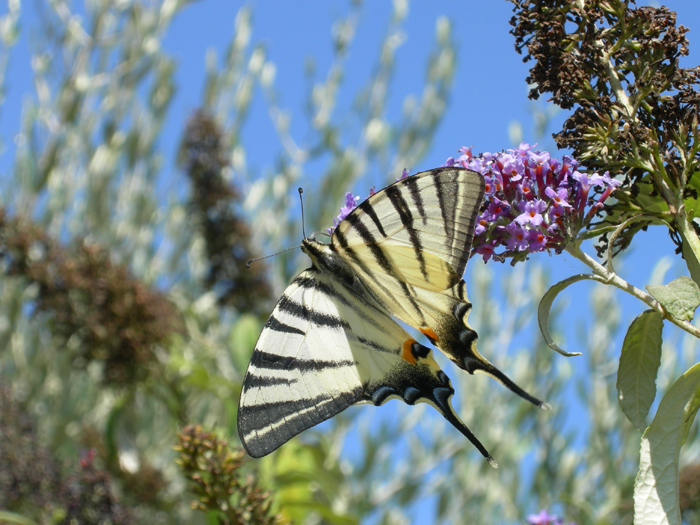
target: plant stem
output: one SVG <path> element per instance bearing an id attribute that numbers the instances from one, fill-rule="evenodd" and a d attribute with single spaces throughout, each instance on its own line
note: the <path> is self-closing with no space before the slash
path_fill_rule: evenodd
<path id="1" fill-rule="evenodd" d="M 676 215 L 676 223 L 682 239 L 688 243 L 688 247 L 692 250 L 693 255 L 697 261 L 700 261 L 700 239 L 696 233 L 691 223 L 691 219 L 685 211 L 685 206 L 681 205 L 679 211 Z"/>
<path id="2" fill-rule="evenodd" d="M 672 315 L 652 296 L 629 283 L 605 267 L 592 257 L 580 249 L 580 241 L 573 241 L 566 247 L 566 251 L 581 261 L 593 270 L 594 274 L 604 279 L 606 283 L 613 285 L 639 299 L 668 320 L 680 328 L 700 339 L 700 330 L 689 322 L 679 320 Z"/>

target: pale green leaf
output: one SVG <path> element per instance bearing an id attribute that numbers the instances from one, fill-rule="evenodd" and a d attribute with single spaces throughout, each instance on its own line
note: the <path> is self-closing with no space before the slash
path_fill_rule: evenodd
<path id="1" fill-rule="evenodd" d="M 683 428 L 682 442 L 685 443 L 690 427 L 700 406 L 700 389 L 697 390 L 693 398 L 689 401 L 685 409 L 684 427 Z"/>
<path id="2" fill-rule="evenodd" d="M 628 330 L 624 340 L 619 362 L 617 381 L 618 400 L 622 410 L 630 422 L 638 429 L 643 432 L 647 425 L 645 420 L 656 394 L 656 388 L 655 381 L 660 363 L 661 353 L 663 318 L 659 313 L 652 310 L 647 310 L 641 314 L 633 321 Z"/>
<path id="3" fill-rule="evenodd" d="M 677 319 L 685 321 L 693 320 L 694 312 L 700 304 L 700 289 L 696 283 L 691 278 L 683 276 L 673 281 L 667 285 L 648 285 L 646 288 L 652 296 L 656 299 Z"/>
<path id="4" fill-rule="evenodd" d="M 256 343 L 262 329 L 262 323 L 256 316 L 249 314 L 242 314 L 231 329 L 228 340 L 229 344 L 229 348 L 235 365 L 240 372 L 246 369 Z"/>
<path id="5" fill-rule="evenodd" d="M 700 285 L 700 263 L 697 258 L 697 257 L 690 247 L 685 239 L 683 239 L 682 244 L 682 251 L 683 257 L 685 261 L 691 276 L 693 280 L 696 284 Z"/>
<path id="6" fill-rule="evenodd" d="M 538 307 L 538 320 L 540 329 L 544 339 L 549 347 L 561 354 L 568 357 L 581 355 L 581 352 L 571 353 L 565 351 L 554 342 L 549 330 L 549 317 L 551 308 L 554 300 L 560 292 L 570 285 L 582 280 L 595 280 L 600 282 L 604 282 L 601 277 L 591 274 L 577 274 L 561 281 L 552 286 L 544 295 L 541 300 Z"/>
<path id="7" fill-rule="evenodd" d="M 696 364 L 677 380 L 661 401 L 655 417 L 642 437 L 640 457 L 640 466 L 634 488 L 634 503 L 635 525 L 681 525 L 681 515 L 678 501 L 679 495 L 679 452 L 699 405 L 697 401 L 700 387 L 700 364 Z"/>

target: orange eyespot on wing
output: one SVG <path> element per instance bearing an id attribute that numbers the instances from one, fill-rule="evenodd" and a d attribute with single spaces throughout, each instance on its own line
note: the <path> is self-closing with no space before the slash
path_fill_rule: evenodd
<path id="1" fill-rule="evenodd" d="M 428 337 L 431 342 L 431 343 L 435 343 L 440 340 L 439 339 L 437 335 L 435 333 L 431 328 L 427 327 L 428 328 L 419 328 L 419 331 L 425 335 L 427 337 Z"/>
<path id="2" fill-rule="evenodd" d="M 417 362 L 412 350 L 413 346 L 416 342 L 414 339 L 408 339 L 404 341 L 402 347 L 401 356 L 404 360 L 413 365 Z"/>

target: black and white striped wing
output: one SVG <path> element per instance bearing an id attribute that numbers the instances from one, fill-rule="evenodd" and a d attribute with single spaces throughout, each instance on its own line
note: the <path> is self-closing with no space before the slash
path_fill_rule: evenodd
<path id="1" fill-rule="evenodd" d="M 290 284 L 268 320 L 258 340 L 244 380 L 240 401 L 238 419 L 239 436 L 247 452 L 253 457 L 264 456 L 302 431 L 328 419 L 361 399 L 363 391 L 363 382 L 355 355 L 359 350 L 351 347 L 360 343 L 350 337 L 346 328 L 348 321 L 341 316 L 332 292 L 324 291 L 317 271 L 310 269 L 301 274 Z"/>
<path id="2" fill-rule="evenodd" d="M 482 454 L 493 463 L 487 451 L 457 416 L 449 403 L 454 391 L 448 378 L 433 359 L 431 350 L 412 339 L 388 314 L 381 305 L 357 289 L 350 289 L 334 280 L 332 275 L 312 268 L 301 273 L 289 286 L 268 320 L 258 340 L 243 383 L 238 414 L 238 431 L 243 446 L 252 457 L 261 457 L 271 452 L 302 431 L 330 418 L 355 403 L 367 402 L 379 405 L 392 398 L 399 398 L 409 404 L 427 402 L 441 412 L 446 419 L 475 444 Z"/>
<path id="3" fill-rule="evenodd" d="M 462 278 L 470 254 L 477 217 L 484 195 L 484 181 L 481 175 L 473 171 L 460 168 L 438 168 L 400 180 L 362 202 L 339 224 L 332 236 L 332 245 L 390 314 L 421 331 L 456 364 L 470 373 L 481 371 L 493 376 L 514 392 L 538 406 L 547 406 L 519 387 L 478 352 L 476 345 L 477 334 L 466 321 L 472 306 L 467 297 L 465 284 Z"/>
<path id="4" fill-rule="evenodd" d="M 484 194 L 484 182 L 481 174 L 461 168 L 439 168 L 400 180 L 364 201 L 343 220 L 333 233 L 332 244 L 340 255 L 344 257 L 362 280 L 388 308 L 392 315 L 421 330 L 432 338 L 445 313 L 451 314 L 458 304 L 468 304 L 462 277 L 470 253 L 476 219 Z M 466 327 L 466 312 L 458 321 Z"/>
<path id="5" fill-rule="evenodd" d="M 390 275 L 396 271 L 405 276 L 405 282 L 418 280 L 429 285 L 435 279 L 435 287 L 443 287 L 447 278 L 442 272 L 432 271 L 437 265 L 451 276 L 461 279 L 469 258 L 477 216 L 484 197 L 484 181 L 481 175 L 471 170 L 450 167 L 433 169 L 398 181 L 370 197 L 357 206 L 334 231 L 332 243 L 340 250 L 346 250 L 358 265 L 365 255 L 352 256 L 354 250 L 370 246 L 371 256 L 385 273 Z M 383 255 L 373 247 L 379 244 L 390 246 L 393 253 Z"/>

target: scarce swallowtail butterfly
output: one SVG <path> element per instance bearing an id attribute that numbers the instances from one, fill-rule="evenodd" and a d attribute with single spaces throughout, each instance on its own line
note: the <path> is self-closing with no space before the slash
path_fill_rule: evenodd
<path id="1" fill-rule="evenodd" d="M 476 219 L 485 194 L 483 176 L 471 170 L 451 167 L 431 170 L 397 181 L 358 205 L 333 231 L 329 245 L 305 237 L 300 248 L 311 258 L 312 265 L 291 282 L 267 321 L 258 340 L 243 383 L 238 414 L 238 432 L 244 448 L 252 458 L 266 456 L 294 436 L 357 403 L 381 404 L 396 397 L 411 405 L 423 401 L 433 406 L 496 467 L 487 450 L 455 413 L 450 401 L 455 389 L 433 358 L 432 350 L 412 338 L 392 317 L 418 329 L 458 366 L 471 374 L 478 371 L 490 374 L 515 393 L 543 409 L 549 406 L 525 392 L 477 352 L 477 333 L 466 323 L 471 306 L 462 277 L 470 254 Z"/>

